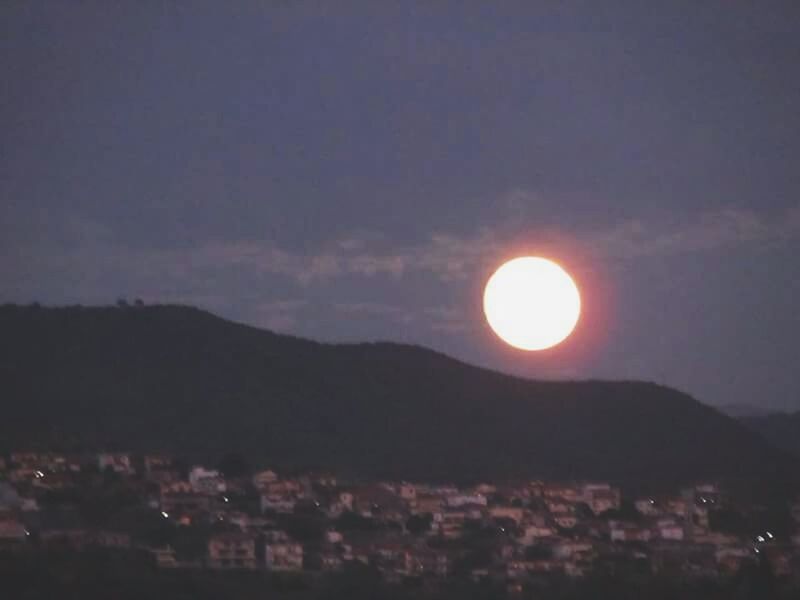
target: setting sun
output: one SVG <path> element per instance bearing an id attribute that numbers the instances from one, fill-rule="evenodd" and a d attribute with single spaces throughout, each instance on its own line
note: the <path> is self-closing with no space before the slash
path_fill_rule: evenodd
<path id="1" fill-rule="evenodd" d="M 578 321 L 581 309 L 581 300 L 577 286 L 568 273 L 555 262 L 539 257 L 520 257 L 504 263 L 488 280 L 484 293 L 484 310 L 488 323 L 497 335 L 511 346 L 524 350 L 543 350 L 557 345 L 570 335 Z"/>

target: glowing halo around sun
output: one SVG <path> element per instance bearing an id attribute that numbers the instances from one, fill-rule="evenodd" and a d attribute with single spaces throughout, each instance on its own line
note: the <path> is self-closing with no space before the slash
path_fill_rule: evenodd
<path id="1" fill-rule="evenodd" d="M 513 259 L 500 266 L 490 278 L 485 286 L 483 302 L 485 315 L 490 326 L 499 337 L 508 344 L 521 350 L 534 351 L 550 348 L 565 340 L 574 330 L 581 312 L 581 298 L 576 284 L 567 272 L 553 261 L 539 257 L 526 256 Z"/>

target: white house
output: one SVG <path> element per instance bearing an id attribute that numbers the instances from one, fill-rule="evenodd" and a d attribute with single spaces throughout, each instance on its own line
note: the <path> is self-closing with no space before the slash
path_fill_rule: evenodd
<path id="1" fill-rule="evenodd" d="M 211 494 L 222 493 L 226 491 L 226 483 L 219 471 L 206 469 L 201 466 L 194 466 L 189 473 L 189 482 L 193 491 L 198 493 Z"/>

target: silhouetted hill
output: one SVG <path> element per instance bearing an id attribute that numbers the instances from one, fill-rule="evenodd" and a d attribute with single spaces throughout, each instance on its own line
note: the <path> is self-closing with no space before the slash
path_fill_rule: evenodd
<path id="1" fill-rule="evenodd" d="M 743 419 L 753 417 L 761 417 L 773 414 L 775 412 L 770 409 L 750 404 L 743 403 L 739 404 L 728 404 L 720 406 L 716 406 L 715 408 L 724 414 L 737 419 Z"/>
<path id="2" fill-rule="evenodd" d="M 0 395 L 3 415 L 0 426 L 5 445 L 29 444 L 35 439 L 78 440 L 83 443 L 138 449 L 161 449 L 215 456 L 233 450 L 247 453 L 252 459 L 350 470 L 368 475 L 449 480 L 516 477 L 587 478 L 668 483 L 705 478 L 784 477 L 797 464 L 739 423 L 677 391 L 643 382 L 546 382 L 526 380 L 474 367 L 424 348 L 387 343 L 330 345 L 285 336 L 230 322 L 196 309 L 172 306 L 137 308 L 47 308 L 6 306 L 0 309 Z"/>
<path id="3" fill-rule="evenodd" d="M 782 448 L 800 459 L 800 411 L 793 413 L 776 413 L 760 416 L 754 416 L 740 417 L 740 421 L 753 430 L 759 433 L 763 438 L 776 447 Z"/>

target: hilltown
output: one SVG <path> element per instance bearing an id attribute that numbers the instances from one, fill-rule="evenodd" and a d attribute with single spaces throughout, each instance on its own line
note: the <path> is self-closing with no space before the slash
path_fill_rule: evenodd
<path id="1" fill-rule="evenodd" d="M 767 562 L 776 576 L 790 578 L 800 572 L 800 535 L 793 533 L 800 519 L 800 502 L 786 504 L 784 521 L 769 515 L 766 506 L 744 505 L 714 483 L 695 485 L 668 495 L 623 498 L 619 489 L 607 483 L 565 483 L 527 482 L 513 485 L 485 483 L 467 487 L 396 482 L 371 483 L 341 480 L 329 473 L 280 473 L 270 469 L 250 473 L 241 458 L 233 457 L 217 469 L 181 464 L 166 455 L 135 456 L 125 453 L 104 453 L 76 456 L 46 452 L 15 452 L 0 458 L 0 554 L 32 552 L 52 547 L 75 552 L 96 547 L 149 553 L 155 566 L 165 569 L 262 570 L 312 577 L 364 564 L 388 580 L 464 578 L 500 582 L 512 587 L 538 577 L 559 576 L 579 578 L 593 572 L 628 570 L 693 578 L 731 576 L 755 561 Z"/>

